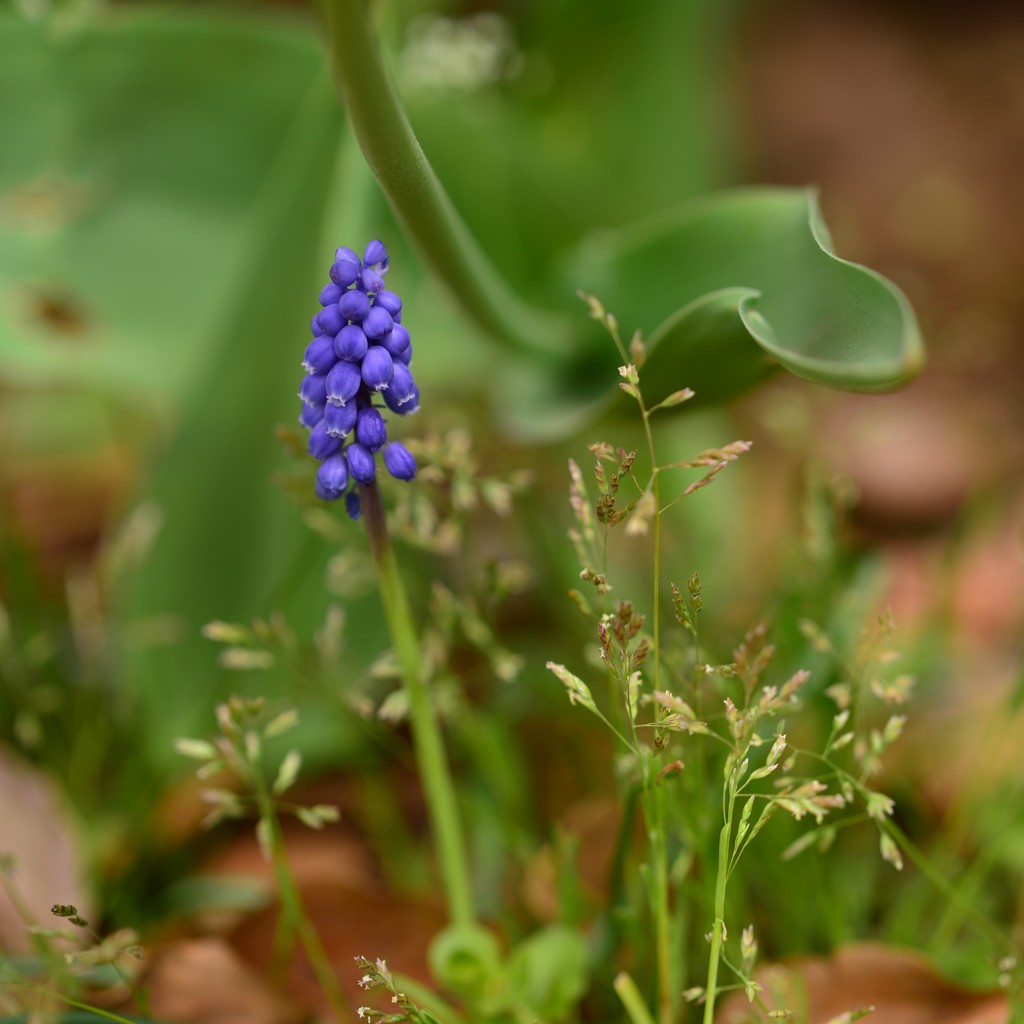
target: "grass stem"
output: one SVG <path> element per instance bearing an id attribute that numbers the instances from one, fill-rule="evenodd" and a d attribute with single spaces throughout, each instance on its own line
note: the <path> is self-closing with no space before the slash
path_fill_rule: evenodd
<path id="1" fill-rule="evenodd" d="M 252 775 L 260 818 L 266 831 L 266 840 L 282 909 L 284 937 L 275 940 L 275 952 L 286 950 L 290 957 L 293 941 L 289 936 L 298 936 L 318 983 L 336 1020 L 340 1022 L 350 1019 L 353 1011 L 339 983 L 329 956 L 303 905 L 300 892 L 289 863 L 278 816 L 269 790 L 258 766 L 253 765 Z"/>

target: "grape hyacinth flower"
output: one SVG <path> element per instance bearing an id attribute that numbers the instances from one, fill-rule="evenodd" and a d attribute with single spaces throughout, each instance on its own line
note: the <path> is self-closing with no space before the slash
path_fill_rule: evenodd
<path id="1" fill-rule="evenodd" d="M 362 514 L 358 486 L 370 486 L 376 478 L 376 457 L 379 452 L 390 475 L 405 482 L 416 476 L 416 460 L 401 443 L 389 440 L 385 414 L 406 415 L 418 409 L 419 391 L 410 372 L 411 348 L 409 331 L 401 324 L 402 300 L 384 287 L 383 278 L 388 269 L 388 254 L 381 240 L 370 241 L 361 259 L 352 248 L 338 247 L 327 283 L 319 294 L 321 309 L 311 320 L 312 340 L 307 346 L 302 363 L 306 373 L 298 394 L 304 405 L 299 420 L 310 432 L 308 450 L 320 463 L 316 481 L 316 494 L 326 502 L 343 498 L 347 512 L 354 520 Z"/>

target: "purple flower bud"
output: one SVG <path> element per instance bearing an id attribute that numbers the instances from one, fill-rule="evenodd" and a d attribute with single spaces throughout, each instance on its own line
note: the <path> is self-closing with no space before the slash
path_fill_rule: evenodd
<path id="1" fill-rule="evenodd" d="M 379 240 L 373 240 L 367 246 L 364 253 L 364 263 L 368 266 L 374 266 L 378 264 L 382 264 L 387 265 L 388 257 L 386 249 L 383 243 Z"/>
<path id="2" fill-rule="evenodd" d="M 339 305 L 333 304 L 325 307 L 316 318 L 321 334 L 333 336 L 337 334 L 345 323 L 345 318 Z"/>
<path id="3" fill-rule="evenodd" d="M 408 330 L 400 324 L 394 324 L 391 330 L 380 342 L 394 358 L 397 358 L 410 347 L 410 336 Z"/>
<path id="4" fill-rule="evenodd" d="M 325 406 L 321 404 L 308 404 L 304 403 L 299 414 L 299 422 L 308 429 L 312 428 L 324 418 L 325 410 Z"/>
<path id="5" fill-rule="evenodd" d="M 391 315 L 388 311 L 382 308 L 373 307 L 369 310 L 362 324 L 362 328 L 367 337 L 372 340 L 378 341 L 386 336 L 392 330 L 393 322 Z"/>
<path id="6" fill-rule="evenodd" d="M 351 362 L 359 362 L 366 353 L 368 345 L 367 338 L 364 332 L 358 325 L 347 325 L 339 331 L 334 341 L 334 351 L 338 358 Z"/>
<path id="7" fill-rule="evenodd" d="M 329 274 L 333 282 L 341 288 L 346 288 L 356 281 L 360 273 L 360 266 L 358 260 L 351 260 L 344 258 L 340 258 L 331 266 Z"/>
<path id="8" fill-rule="evenodd" d="M 354 489 L 347 492 L 345 496 L 345 503 L 346 511 L 351 519 L 358 520 L 361 516 L 361 503 L 359 493 Z"/>
<path id="9" fill-rule="evenodd" d="M 356 426 L 355 438 L 357 442 L 371 452 L 375 452 L 382 447 L 387 440 L 386 426 L 383 418 L 377 409 L 370 407 L 359 410 Z"/>
<path id="10" fill-rule="evenodd" d="M 357 421 L 358 409 L 356 402 L 350 401 L 343 405 L 328 404 L 324 410 L 323 415 L 327 433 L 333 437 L 344 438 L 351 432 Z"/>
<path id="11" fill-rule="evenodd" d="M 410 344 L 394 358 L 396 362 L 400 362 L 407 366 L 410 364 L 412 356 L 412 346 Z"/>
<path id="12" fill-rule="evenodd" d="M 367 267 L 361 272 L 360 281 L 362 290 L 368 293 L 374 293 L 378 292 L 384 288 L 384 283 L 383 279 L 374 269 Z"/>
<path id="13" fill-rule="evenodd" d="M 317 495 L 325 500 L 336 500 L 341 496 L 348 484 L 349 473 L 347 463 L 343 453 L 339 453 L 329 457 L 322 462 L 317 473 Z"/>
<path id="14" fill-rule="evenodd" d="M 321 290 L 319 298 L 321 306 L 325 306 L 337 303 L 343 293 L 343 289 L 335 284 L 328 284 Z"/>
<path id="15" fill-rule="evenodd" d="M 348 290 L 344 294 L 339 302 L 339 308 L 345 320 L 358 323 L 363 321 L 370 309 L 369 300 L 365 294 L 358 290 Z"/>
<path id="16" fill-rule="evenodd" d="M 389 472 L 394 478 L 405 481 L 409 481 L 413 479 L 416 473 L 417 467 L 415 459 L 409 451 L 399 442 L 392 442 L 385 447 L 383 453 L 385 463 Z"/>
<path id="17" fill-rule="evenodd" d="M 326 377 L 326 400 L 333 404 L 343 405 L 355 397 L 360 387 L 362 380 L 359 368 L 356 364 L 344 361 L 338 361 Z"/>
<path id="18" fill-rule="evenodd" d="M 323 333 L 319 327 L 319 313 L 312 317 L 310 324 L 311 333 L 315 336 Z"/>
<path id="19" fill-rule="evenodd" d="M 362 362 L 362 379 L 368 387 L 376 391 L 381 391 L 387 388 L 393 376 L 393 362 L 389 353 L 380 346 L 374 345 L 369 348 Z M 352 365 L 346 363 L 341 365 Z"/>
<path id="20" fill-rule="evenodd" d="M 327 380 L 324 374 L 308 374 L 302 381 L 300 385 L 299 397 L 307 404 L 323 405 L 327 400 Z"/>
<path id="21" fill-rule="evenodd" d="M 348 445 L 345 452 L 348 462 L 348 468 L 353 479 L 362 484 L 369 484 L 374 480 L 376 464 L 374 457 L 367 449 L 357 442 L 353 442 Z"/>
<path id="22" fill-rule="evenodd" d="M 408 367 L 399 362 L 394 369 L 392 380 L 389 389 L 394 399 L 399 406 L 403 405 L 412 398 L 416 387 L 413 376 Z"/>
<path id="23" fill-rule="evenodd" d="M 343 246 L 336 248 L 335 261 L 345 260 L 359 265 L 361 261 L 359 255 L 353 249 Z"/>
<path id="24" fill-rule="evenodd" d="M 326 419 L 321 419 L 312 429 L 308 441 L 308 452 L 316 459 L 323 460 L 337 453 L 341 449 L 342 443 L 341 439 L 328 433 Z"/>
<path id="25" fill-rule="evenodd" d="M 384 403 L 393 412 L 400 415 L 406 415 L 418 409 L 419 391 L 408 368 L 402 362 L 395 362 L 394 367 L 394 374 L 389 388 L 383 392 Z"/>
<path id="26" fill-rule="evenodd" d="M 336 360 L 334 342 L 332 338 L 324 335 L 319 335 L 308 345 L 304 355 L 303 366 L 309 373 L 315 373 L 326 374 L 334 364 Z"/>
<path id="27" fill-rule="evenodd" d="M 379 290 L 377 293 L 373 302 L 373 306 L 386 309 L 393 317 L 401 313 L 402 308 L 402 301 L 398 295 L 393 292 L 386 290 Z"/>
<path id="28" fill-rule="evenodd" d="M 331 492 L 326 492 L 318 476 L 315 482 L 315 493 L 318 498 L 324 501 L 334 501 L 341 497 L 341 493 L 333 491 Z"/>

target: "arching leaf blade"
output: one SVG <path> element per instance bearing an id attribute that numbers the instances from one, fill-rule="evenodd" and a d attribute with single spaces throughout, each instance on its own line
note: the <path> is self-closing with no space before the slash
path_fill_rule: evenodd
<path id="1" fill-rule="evenodd" d="M 808 381 L 846 390 L 871 392 L 900 387 L 923 365 L 923 347 L 915 315 L 899 288 L 874 271 L 836 256 L 812 189 L 765 188 L 738 190 L 705 197 L 648 220 L 613 231 L 597 232 L 583 240 L 568 264 L 564 286 L 595 294 L 616 316 L 626 337 L 637 327 L 647 334 L 648 363 L 642 379 L 651 404 L 684 386 L 696 390 L 699 402 L 725 401 L 751 388 L 780 366 Z M 503 376 L 503 415 L 521 437 L 555 437 L 607 408 L 617 390 L 611 341 L 595 332 L 591 345 L 558 368 L 534 366 L 533 373 L 549 379 L 531 382 L 529 367 L 519 367 L 515 383 Z"/>

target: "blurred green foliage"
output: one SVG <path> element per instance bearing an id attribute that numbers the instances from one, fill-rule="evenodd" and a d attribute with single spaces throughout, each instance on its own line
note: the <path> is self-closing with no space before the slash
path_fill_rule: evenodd
<path id="1" fill-rule="evenodd" d="M 405 297 L 425 406 L 416 430 L 468 424 L 488 472 L 530 463 L 538 483 L 522 514 L 500 528 L 490 521 L 448 561 L 416 555 L 407 564 L 422 608 L 437 575 L 469 585 L 487 557 L 522 557 L 534 575 L 529 598 L 515 601 L 502 639 L 528 659 L 521 686 L 495 688 L 455 738 L 461 763 L 474 769 L 467 802 L 478 806 L 476 847 L 493 858 L 491 878 L 529 846 L 516 826 L 544 818 L 540 799 L 516 784 L 527 771 L 514 739 L 522 723 L 566 714 L 561 695 L 540 672 L 550 639 L 589 640 L 561 595 L 578 570 L 563 536 L 566 458 L 598 435 L 639 448 L 636 425 L 606 420 L 582 434 L 610 405 L 603 391 L 614 381 L 614 354 L 593 351 L 551 375 L 543 364 L 509 364 L 414 260 L 337 109 L 318 27 L 312 16 L 249 9 L 177 10 L 126 5 L 34 22 L 12 6 L 0 19 L 0 371 L 3 480 L 56 473 L 66 457 L 113 448 L 130 453 L 132 492 L 121 513 L 144 501 L 158 508 L 163 524 L 142 560 L 110 588 L 109 626 L 115 651 L 86 700 L 67 703 L 62 736 L 84 722 L 114 720 L 84 736 L 94 751 L 61 763 L 71 788 L 85 794 L 99 775 L 113 823 L 96 845 L 125 843 L 175 766 L 171 737 L 205 733 L 213 705 L 232 690 L 290 696 L 317 713 L 304 717 L 306 761 L 375 763 L 381 753 L 344 707 L 344 687 L 361 678 L 386 642 L 375 600 L 346 594 L 348 648 L 340 671 L 328 682 L 306 655 L 327 611 L 324 566 L 341 545 L 362 543 L 358 529 L 330 527 L 273 483 L 287 464 L 274 424 L 292 421 L 307 320 L 335 245 L 383 237 L 392 251 L 392 284 Z M 625 5 L 531 4 L 509 12 L 512 73 L 468 87 L 416 87 L 402 72 L 412 17 L 437 13 L 434 5 L 394 4 L 380 26 L 412 120 L 428 155 L 473 233 L 514 287 L 532 300 L 573 309 L 578 286 L 596 292 L 628 332 L 641 326 L 653 340 L 649 378 L 726 397 L 762 378 L 766 365 L 737 309 L 762 290 L 764 316 L 814 344 L 821 325 L 863 340 L 860 305 L 881 307 L 889 356 L 899 364 L 910 331 L 899 297 L 876 277 L 826 258 L 827 237 L 804 193 L 735 193 L 707 202 L 694 197 L 738 180 L 725 102 L 733 4 L 704 1 L 652 4 L 642 18 Z M 757 546 L 748 515 L 758 498 L 749 479 L 736 472 L 667 516 L 666 553 L 681 578 L 699 569 L 712 606 L 709 643 L 727 650 L 740 614 L 719 596 L 734 587 L 743 614 L 767 584 L 745 579 L 744 560 Z M 857 866 L 857 885 L 816 864 L 837 900 L 819 920 L 792 901 L 771 853 L 741 899 L 765 908 L 758 924 L 781 952 L 842 941 L 870 925 L 882 908 L 871 894 L 876 863 L 856 847 L 840 867 Z M 851 630 L 844 597 L 871 589 L 871 560 L 831 549 L 818 565 L 796 571 L 779 595 L 780 663 L 827 669 L 795 627 L 809 609 L 834 608 L 830 629 Z M 59 638 L 45 670 L 70 693 L 83 677 L 70 630 L 45 594 L 12 585 L 31 576 L 23 537 L 11 530 L 3 538 L 3 573 L 14 641 L 24 646 L 48 628 Z M 209 620 L 246 621 L 279 608 L 297 634 L 298 654 L 251 678 L 224 672 L 200 629 Z M 731 438 L 725 416 L 707 409 L 665 429 L 661 451 L 666 462 Z M 145 646 L 132 638 L 165 613 L 174 617 L 174 643 Z M 620 568 L 623 585 L 639 592 L 647 567 L 634 557 Z M 567 770 L 585 787 L 593 761 L 581 755 Z M 537 1008 L 564 1001 L 555 986 L 530 995 Z M 508 829 L 506 849 L 497 851 L 480 824 Z M 460 648 L 462 670 L 472 682 L 485 672 Z M 563 734 L 567 751 L 586 748 L 571 726 Z M 120 914 L 139 913 L 122 881 Z M 538 434 L 559 439 L 529 450 L 519 445 Z M 3 696 L 8 709 L 25 695 L 11 684 Z M 91 755 L 99 769 L 75 773 Z M 178 867 L 163 854 L 165 877 Z"/>
<path id="2" fill-rule="evenodd" d="M 417 340 L 417 375 L 433 409 L 486 392 L 492 350 L 416 271 L 355 148 L 343 130 L 314 19 L 268 11 L 195 11 L 129 6 L 96 9 L 59 4 L 35 19 L 14 6 L 0 13 L 0 116 L 8 140 L 0 160 L 0 372 L 8 397 L 0 416 L 9 439 L 2 461 L 15 480 L 24 472 L 52 475 L 69 453 L 127 449 L 134 466 L 136 497 L 156 501 L 164 524 L 136 577 L 115 596 L 124 620 L 165 613 L 179 617 L 179 643 L 125 654 L 133 700 L 152 734 L 147 756 L 163 761 L 172 735 L 194 727 L 225 689 L 198 627 L 212 618 L 243 619 L 282 602 L 309 633 L 323 603 L 318 572 L 330 547 L 312 538 L 269 477 L 282 462 L 272 426 L 290 418 L 307 317 L 328 255 L 339 241 L 381 235 L 388 239 Z M 594 222 L 616 224 L 707 188 L 722 176 L 720 89 L 707 87 L 719 70 L 730 14 L 716 4 L 660 5 L 654 19 L 635 19 L 618 10 L 602 20 L 540 5 L 519 12 L 512 27 L 523 73 L 472 89 L 409 90 L 410 112 L 451 193 L 499 265 L 523 288 L 548 290 L 562 249 Z M 395 5 L 382 28 L 398 52 L 417 5 Z M 636 139 L 657 137 L 659 160 L 636 160 Z M 384 641 L 371 613 L 356 609 L 355 628 Z M 666 60 L 648 61 L 650 46 L 664 48 Z"/>

